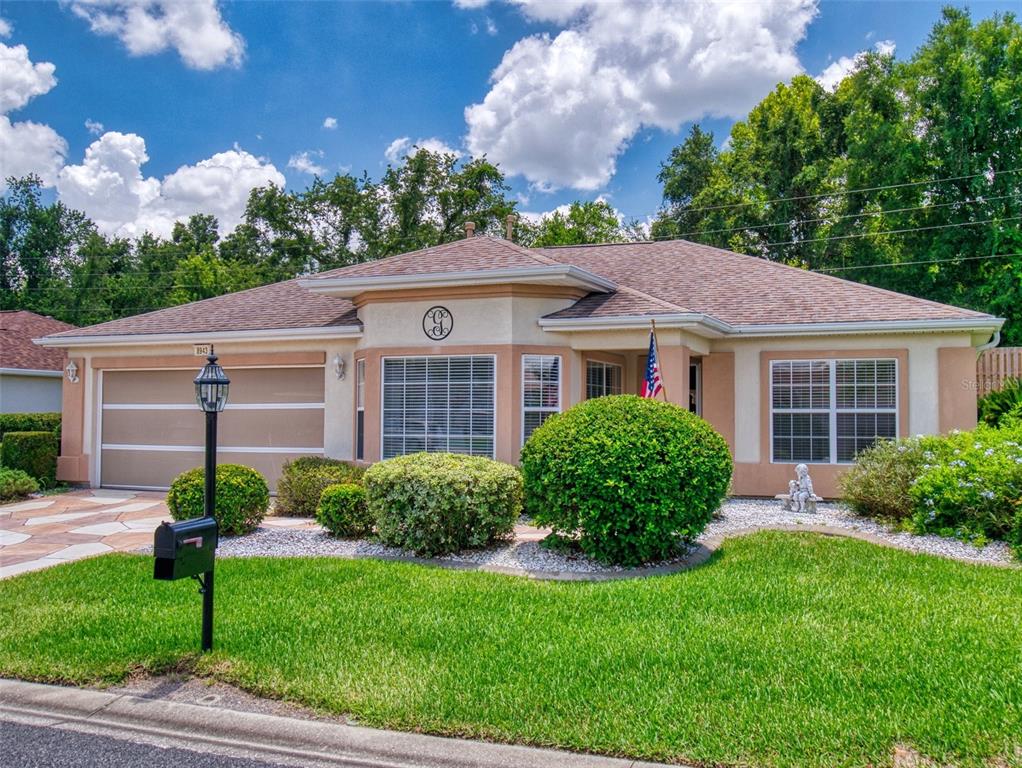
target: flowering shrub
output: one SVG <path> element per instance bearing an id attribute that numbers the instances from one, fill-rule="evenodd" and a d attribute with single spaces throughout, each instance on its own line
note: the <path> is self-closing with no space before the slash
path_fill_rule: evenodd
<path id="1" fill-rule="evenodd" d="M 930 436 L 918 436 L 897 440 L 880 441 L 859 453 L 853 466 L 840 479 L 842 497 L 857 514 L 878 519 L 898 521 L 911 519 L 915 504 L 910 490 L 927 464 L 933 465 L 943 453 L 946 443 L 943 438 Z"/>
<path id="2" fill-rule="evenodd" d="M 1022 546 L 1022 425 L 999 429 L 981 427 L 973 432 L 955 432 L 944 438 L 940 455 L 933 454 L 931 463 L 924 464 L 920 475 L 911 486 L 910 493 L 914 503 L 913 526 L 918 532 L 932 532 L 969 539 L 980 537 L 1006 539 L 1017 546 Z"/>

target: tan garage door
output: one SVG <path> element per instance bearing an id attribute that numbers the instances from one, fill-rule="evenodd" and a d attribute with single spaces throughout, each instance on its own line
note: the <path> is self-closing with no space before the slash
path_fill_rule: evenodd
<path id="1" fill-rule="evenodd" d="M 100 476 L 102 486 L 134 488 L 166 488 L 179 472 L 204 464 L 204 416 L 194 401 L 193 370 L 135 371 L 119 370 L 102 373 L 102 396 Z M 324 369 L 320 367 L 263 369 L 233 369 L 228 372 L 231 382 L 228 407 L 218 418 L 218 462 L 248 465 L 263 473 L 274 490 L 283 462 L 301 455 L 322 454 L 324 441 Z"/>

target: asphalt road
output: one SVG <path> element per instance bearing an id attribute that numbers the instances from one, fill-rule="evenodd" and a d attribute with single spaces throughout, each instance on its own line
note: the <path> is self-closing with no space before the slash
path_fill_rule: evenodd
<path id="1" fill-rule="evenodd" d="M 173 747 L 160 746 L 59 728 L 0 721 L 0 767 L 5 768 L 258 768 L 279 767 L 281 763 L 204 753 Z"/>

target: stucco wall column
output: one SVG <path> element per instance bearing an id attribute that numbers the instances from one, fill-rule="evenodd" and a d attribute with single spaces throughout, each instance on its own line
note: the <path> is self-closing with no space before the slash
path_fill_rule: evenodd
<path id="1" fill-rule="evenodd" d="M 938 395 L 939 411 L 938 426 L 940 433 L 945 433 L 953 429 L 970 430 L 976 427 L 977 418 L 976 351 L 970 347 L 962 348 L 942 347 L 937 350 L 939 377 L 939 390 Z"/>
<path id="2" fill-rule="evenodd" d="M 735 356 L 733 352 L 718 352 L 701 357 L 702 369 L 702 416 L 725 438 L 733 457 L 735 452 Z"/>
<path id="3" fill-rule="evenodd" d="M 663 383 L 668 401 L 679 405 L 687 410 L 689 402 L 689 369 L 691 350 L 686 346 L 669 346 L 659 345 L 660 366 Z"/>
<path id="4" fill-rule="evenodd" d="M 84 450 L 85 400 L 85 381 L 87 373 L 84 359 L 79 357 L 70 359 L 78 368 L 78 381 L 73 383 L 65 379 L 62 390 L 61 454 L 58 458 L 57 467 L 57 480 L 69 483 L 89 483 L 88 457 Z"/>

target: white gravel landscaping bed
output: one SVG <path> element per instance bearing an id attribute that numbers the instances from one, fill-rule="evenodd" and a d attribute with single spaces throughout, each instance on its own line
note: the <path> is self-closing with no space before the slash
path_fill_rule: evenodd
<path id="1" fill-rule="evenodd" d="M 980 548 L 964 542 L 932 535 L 920 536 L 894 531 L 869 519 L 858 517 L 837 504 L 820 504 L 816 514 L 802 514 L 784 511 L 779 502 L 771 500 L 732 499 L 725 502 L 698 542 L 703 542 L 753 528 L 768 528 L 780 526 L 823 526 L 859 532 L 885 541 L 899 548 L 967 561 L 1005 564 L 1014 562 L 1009 547 L 1000 541 Z M 264 556 L 318 556 L 406 558 L 410 553 L 367 540 L 338 540 L 320 530 L 273 528 L 264 526 L 248 536 L 221 539 L 218 555 L 227 557 Z M 470 551 L 438 558 L 444 562 L 504 570 L 509 569 L 539 574 L 616 574 L 626 569 L 604 566 L 581 555 L 556 552 L 543 547 L 537 541 L 516 541 L 483 550 Z M 692 551 L 679 551 L 678 558 L 649 567 L 660 567 L 681 561 Z"/>

